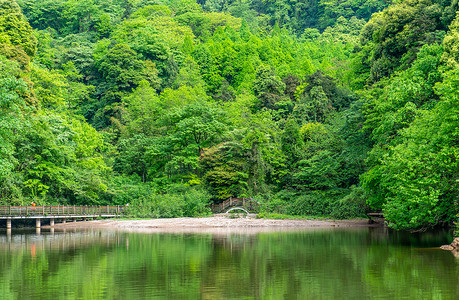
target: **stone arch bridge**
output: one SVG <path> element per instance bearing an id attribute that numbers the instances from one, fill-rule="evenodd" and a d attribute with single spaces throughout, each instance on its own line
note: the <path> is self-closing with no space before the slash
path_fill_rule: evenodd
<path id="1" fill-rule="evenodd" d="M 260 203 L 257 201 L 251 198 L 230 198 L 226 200 L 219 204 L 215 204 L 211 205 L 211 209 L 213 213 L 226 213 L 232 210 L 240 209 L 244 211 L 252 213 L 256 213 L 259 212 L 260 207 Z"/>

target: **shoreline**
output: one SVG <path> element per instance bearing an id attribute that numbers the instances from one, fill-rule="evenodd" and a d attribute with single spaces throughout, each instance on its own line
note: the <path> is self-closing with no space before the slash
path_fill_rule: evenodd
<path id="1" fill-rule="evenodd" d="M 220 233 L 237 232 L 241 233 L 258 232 L 285 231 L 295 231 L 315 229 L 357 228 L 384 227 L 382 223 L 369 224 L 368 219 L 332 220 L 328 219 L 322 220 L 292 219 L 257 219 L 253 216 L 237 218 L 231 218 L 222 214 L 209 217 L 195 218 L 188 217 L 176 218 L 129 220 L 123 220 L 111 219 L 60 223 L 56 223 L 54 228 L 59 230 L 74 229 L 104 229 L 120 231 L 151 233 Z M 50 226 L 43 226 L 43 228 L 50 228 Z"/>

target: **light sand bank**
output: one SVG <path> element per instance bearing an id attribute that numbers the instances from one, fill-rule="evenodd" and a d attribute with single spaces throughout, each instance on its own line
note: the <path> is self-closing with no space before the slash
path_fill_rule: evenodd
<path id="1" fill-rule="evenodd" d="M 359 228 L 381 226 L 381 224 L 374 224 L 370 225 L 366 219 L 338 220 L 318 220 L 286 219 L 282 220 L 274 219 L 257 219 L 253 216 L 237 218 L 231 218 L 225 215 L 217 215 L 212 217 L 194 218 L 147 219 L 145 220 L 119 220 L 113 219 L 78 222 L 56 223 L 56 228 L 107 229 L 127 231 L 146 232 L 224 232 L 228 231 L 235 232 L 245 232 L 249 231 L 253 232 L 278 231 L 287 231 L 324 228 L 335 228 L 350 227 Z"/>

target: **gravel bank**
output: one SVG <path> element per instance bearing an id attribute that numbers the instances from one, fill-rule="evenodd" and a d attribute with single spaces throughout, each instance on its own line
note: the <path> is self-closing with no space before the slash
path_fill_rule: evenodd
<path id="1" fill-rule="evenodd" d="M 211 217 L 195 218 L 145 219 L 147 220 L 119 220 L 113 219 L 78 222 L 56 223 L 55 228 L 81 228 L 108 229 L 125 231 L 148 232 L 224 232 L 228 231 L 240 232 L 287 231 L 320 228 L 360 227 L 381 226 L 377 224 L 370 225 L 366 219 L 338 220 L 315 220 L 293 219 L 258 219 L 253 215 L 246 217 L 234 218 L 224 215 L 216 215 Z"/>

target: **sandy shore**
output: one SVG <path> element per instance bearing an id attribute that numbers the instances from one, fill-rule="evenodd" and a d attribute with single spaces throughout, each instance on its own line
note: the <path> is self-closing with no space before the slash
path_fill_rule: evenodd
<path id="1" fill-rule="evenodd" d="M 361 228 L 373 226 L 382 226 L 377 224 L 370 225 L 366 219 L 338 220 L 320 220 L 286 219 L 282 220 L 274 219 L 257 219 L 254 215 L 246 217 L 235 218 L 231 218 L 225 215 L 216 215 L 211 217 L 195 218 L 181 218 L 159 219 L 135 220 L 119 220 L 113 219 L 78 222 L 56 223 L 55 227 L 68 229 L 72 228 L 87 229 L 106 229 L 126 231 L 145 232 L 214 232 L 250 232 L 281 231 L 334 228 L 346 227 Z"/>

